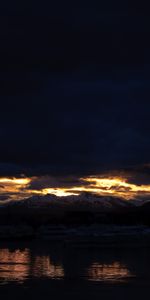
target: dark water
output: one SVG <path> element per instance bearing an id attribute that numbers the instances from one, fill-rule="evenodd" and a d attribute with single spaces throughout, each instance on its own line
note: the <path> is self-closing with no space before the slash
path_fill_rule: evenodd
<path id="1" fill-rule="evenodd" d="M 0 244 L 0 294 L 3 299 L 10 299 L 12 296 L 16 298 L 29 299 L 35 298 L 38 299 L 58 299 L 62 298 L 69 299 L 113 299 L 114 297 L 118 299 L 134 299 L 132 297 L 148 299 L 150 292 L 150 249 L 138 247 L 134 248 L 110 248 L 106 249 L 80 248 L 63 247 L 57 244 L 53 244 L 44 242 L 24 243 L 10 243 Z"/>

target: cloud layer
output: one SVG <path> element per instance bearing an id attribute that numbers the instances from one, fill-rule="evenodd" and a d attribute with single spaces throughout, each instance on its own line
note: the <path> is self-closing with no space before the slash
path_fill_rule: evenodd
<path id="1" fill-rule="evenodd" d="M 57 178 L 65 176 L 79 178 L 97 174 L 101 176 L 106 173 L 130 173 L 133 183 L 149 182 L 149 168 L 150 138 L 150 126 L 149 122 L 150 106 L 149 102 L 150 92 L 149 53 L 150 47 L 148 42 L 150 22 L 146 7 L 142 9 L 137 3 L 135 9 L 127 8 L 125 1 L 117 2 L 105 1 L 105 3 L 84 1 L 62 1 L 50 2 L 45 0 L 42 4 L 38 1 L 23 1 L 21 4 L 17 1 L 13 4 L 8 0 L 1 4 L 0 37 L 2 41 L 0 52 L 0 99 L 1 103 L 0 116 L 0 176 L 31 177 L 46 178 L 45 176 Z"/>

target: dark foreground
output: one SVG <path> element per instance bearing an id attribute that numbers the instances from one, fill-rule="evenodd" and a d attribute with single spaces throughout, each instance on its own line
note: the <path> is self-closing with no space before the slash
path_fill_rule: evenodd
<path id="1" fill-rule="evenodd" d="M 55 299 L 53 300 L 62 299 L 87 299 L 132 299 L 136 296 L 136 299 L 149 299 L 150 295 L 150 249 L 140 245 L 135 247 L 112 247 L 106 248 L 84 247 L 74 247 L 66 246 L 46 241 L 32 241 L 30 242 L 10 242 L 0 243 L 0 293 L 1 299 Z"/>

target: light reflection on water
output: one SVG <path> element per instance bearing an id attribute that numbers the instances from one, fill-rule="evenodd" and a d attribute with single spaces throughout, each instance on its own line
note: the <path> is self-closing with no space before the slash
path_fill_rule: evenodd
<path id="1" fill-rule="evenodd" d="M 64 271 L 61 265 L 54 265 L 51 261 L 49 256 L 38 256 L 38 255 L 33 258 L 32 259 L 30 251 L 29 249 L 21 250 L 16 250 L 12 251 L 8 249 L 0 249 L 0 281 L 16 281 L 21 283 L 25 281 L 25 280 L 29 278 L 40 277 L 46 277 L 59 279 L 64 277 Z"/>
<path id="2" fill-rule="evenodd" d="M 52 252 L 51 248 L 43 246 L 42 251 L 40 247 L 37 251 L 37 249 L 27 248 L 0 248 L 0 284 L 12 282 L 23 283 L 27 280 L 34 279 L 42 278 L 47 279 L 55 279 L 55 280 L 76 278 L 78 280 L 103 281 L 103 282 L 112 281 L 114 282 L 125 281 L 136 275 L 129 269 L 128 265 L 123 262 L 120 258 L 113 260 L 113 261 L 109 259 L 109 256 L 104 259 L 98 254 L 98 258 L 91 252 L 87 251 L 87 253 L 83 252 L 76 252 L 72 253 L 72 252 L 63 253 L 64 250 L 60 249 L 54 250 Z"/>
<path id="3" fill-rule="evenodd" d="M 120 281 L 128 279 L 128 278 L 133 276 L 126 266 L 121 264 L 118 262 L 114 262 L 114 263 L 106 265 L 106 264 L 93 263 L 88 270 L 87 275 L 88 275 L 88 279 L 94 281 Z"/>
<path id="4" fill-rule="evenodd" d="M 8 249 L 0 249 L 0 280 L 9 281 L 23 281 L 28 277 L 30 269 L 30 263 L 29 265 L 30 259 L 30 254 L 29 249 L 25 249 L 24 251 L 17 250 L 13 251 L 11 251 Z"/>
<path id="5" fill-rule="evenodd" d="M 51 261 L 49 256 L 36 256 L 32 271 L 34 273 L 32 273 L 34 277 L 46 277 L 53 278 L 57 279 L 64 278 L 64 270 L 62 266 L 60 265 L 54 265 Z"/>

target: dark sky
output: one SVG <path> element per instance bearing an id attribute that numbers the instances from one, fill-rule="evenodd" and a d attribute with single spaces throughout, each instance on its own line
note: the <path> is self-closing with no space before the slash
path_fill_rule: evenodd
<path id="1" fill-rule="evenodd" d="M 0 37 L 1 41 L 0 50 L 0 176 L 9 176 L 50 174 L 92 174 L 115 170 L 138 170 L 150 163 L 150 45 L 149 41 L 150 31 L 150 13 L 148 9 L 137 2 L 130 8 L 127 1 L 49 1 L 39 1 L 35 0 L 17 1 L 6 0 L 0 3 Z"/>

